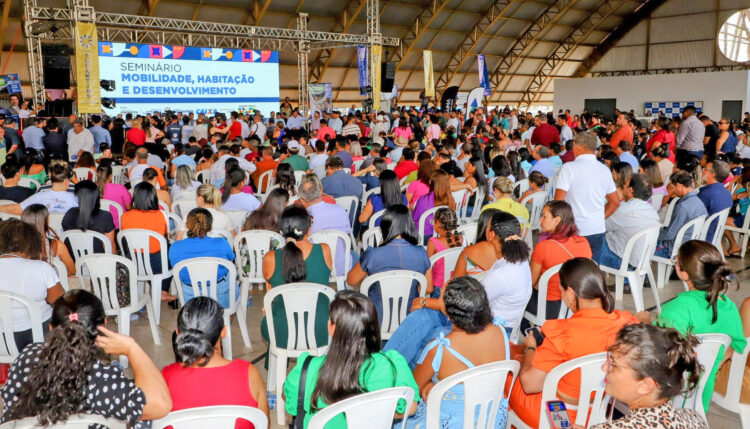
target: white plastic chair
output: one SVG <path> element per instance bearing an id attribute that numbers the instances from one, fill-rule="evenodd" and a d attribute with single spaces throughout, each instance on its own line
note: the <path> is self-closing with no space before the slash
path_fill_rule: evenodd
<path id="1" fill-rule="evenodd" d="M 530 250 L 533 250 L 534 245 L 533 236 L 533 232 L 530 225 L 529 221 L 522 217 L 516 217 L 519 222 L 522 238 L 525 243 L 526 243 Z"/>
<path id="2" fill-rule="evenodd" d="M 733 234 L 739 244 L 741 251 L 740 255 L 743 259 L 747 251 L 748 242 L 750 239 L 750 216 L 745 216 L 743 224 L 741 227 L 737 227 L 728 225 L 724 228 Z"/>
<path id="3" fill-rule="evenodd" d="M 212 230 L 208 232 L 207 236 L 217 238 L 224 238 L 230 245 L 233 243 L 234 237 L 231 233 L 231 232 L 221 229 L 212 229 Z"/>
<path id="4" fill-rule="evenodd" d="M 419 297 L 426 297 L 427 278 L 422 274 L 414 271 L 404 270 L 390 270 L 368 276 L 361 282 L 360 289 L 362 294 L 367 295 L 370 288 L 375 282 L 379 283 L 381 293 L 382 311 L 381 334 L 381 339 L 385 340 L 389 339 L 405 318 L 412 303 L 408 301 L 413 281 L 419 282 Z"/>
<path id="5" fill-rule="evenodd" d="M 85 167 L 78 167 L 73 169 L 73 174 L 78 181 L 86 180 L 90 180 L 94 182 L 96 174 L 92 169 Z"/>
<path id="6" fill-rule="evenodd" d="M 273 175 L 275 170 L 268 170 L 261 174 L 256 185 L 258 190 L 259 194 L 267 195 L 272 190 L 272 186 L 275 182 Z"/>
<path id="7" fill-rule="evenodd" d="M 374 228 L 371 228 L 365 231 L 362 236 L 361 241 L 361 252 L 364 252 L 369 247 L 376 247 L 380 245 L 383 240 L 382 231 L 378 227 Z"/>
<path id="8" fill-rule="evenodd" d="M 128 229 L 121 231 L 118 235 L 118 244 L 124 255 L 135 262 L 137 269 L 137 280 L 140 282 L 149 282 L 151 289 L 151 299 L 154 304 L 154 319 L 157 325 L 159 324 L 161 307 L 161 293 L 162 281 L 172 276 L 172 272 L 168 269 L 167 242 L 164 237 L 150 230 L 142 229 Z M 151 238 L 158 240 L 160 247 L 160 260 L 162 269 L 160 274 L 155 274 L 151 265 L 150 256 L 151 252 L 150 248 Z"/>
<path id="9" fill-rule="evenodd" d="M 615 297 L 618 302 L 623 300 L 624 281 L 627 277 L 637 313 L 644 310 L 643 292 L 644 278 L 648 276 L 658 313 L 661 309 L 660 300 L 650 262 L 656 248 L 659 232 L 661 228 L 661 224 L 656 224 L 640 231 L 631 237 L 627 242 L 620 267 L 612 268 L 605 265 L 600 265 L 600 269 L 604 272 L 615 276 Z M 628 265 L 635 250 L 635 245 L 641 243 L 641 254 L 637 256 L 637 265 L 631 270 Z"/>
<path id="10" fill-rule="evenodd" d="M 78 230 L 69 230 L 59 234 L 60 240 L 64 243 L 69 244 L 72 250 L 72 256 L 76 260 L 84 256 L 90 255 L 95 253 L 94 248 L 96 240 L 97 241 L 101 242 L 104 249 L 104 254 L 112 254 L 112 247 L 111 240 L 104 234 L 91 230 L 86 231 Z"/>
<path id="11" fill-rule="evenodd" d="M 657 284 L 659 288 L 664 287 L 668 281 L 670 275 L 675 263 L 675 258 L 681 245 L 686 241 L 698 239 L 701 233 L 706 216 L 702 215 L 684 224 L 679 230 L 675 240 L 670 258 L 667 258 L 651 255 L 650 259 L 657 264 Z"/>
<path id="12" fill-rule="evenodd" d="M 211 173 L 210 170 L 201 170 L 195 174 L 195 179 L 203 184 L 210 184 L 211 177 Z"/>
<path id="13" fill-rule="evenodd" d="M 5 221 L 5 220 L 14 219 L 21 219 L 21 216 L 13 214 L 8 213 L 0 212 L 0 220 Z"/>
<path id="14" fill-rule="evenodd" d="M 246 406 L 208 406 L 206 407 L 199 407 L 170 412 L 168 415 L 160 419 L 152 421 L 152 429 L 163 429 L 169 427 L 176 429 L 203 429 L 207 427 L 222 428 L 233 428 L 237 419 L 243 419 L 252 423 L 255 429 L 268 429 L 268 420 L 266 416 L 260 409 Z"/>
<path id="15" fill-rule="evenodd" d="M 87 429 L 92 425 L 96 427 L 101 426 L 110 429 L 127 429 L 127 423 L 111 418 L 106 418 L 102 416 L 90 414 L 80 414 L 68 416 L 67 421 L 44 426 L 45 429 Z M 28 417 L 20 420 L 10 421 L 0 425 L 0 429 L 40 429 L 41 427 L 37 417 Z"/>
<path id="16" fill-rule="evenodd" d="M 130 336 L 130 315 L 136 313 L 145 306 L 147 313 L 150 327 L 155 344 L 160 346 L 161 342 L 151 298 L 148 294 L 139 293 L 137 282 L 137 269 L 134 262 L 122 256 L 107 254 L 92 254 L 79 258 L 76 263 L 76 272 L 79 280 L 83 285 L 83 278 L 84 266 L 87 271 L 91 282 L 93 293 L 101 300 L 106 316 L 117 316 L 118 332 L 124 335 Z M 128 294 L 131 302 L 126 306 L 121 306 L 118 301 L 117 290 L 117 264 L 123 265 L 128 274 L 129 285 Z M 120 360 L 121 364 L 126 367 L 128 363 L 127 356 L 121 355 Z"/>
<path id="17" fill-rule="evenodd" d="M 176 264 L 172 270 L 172 284 L 177 290 L 180 306 L 184 306 L 186 302 L 180 275 L 181 271 L 185 268 L 190 279 L 190 286 L 193 292 L 193 297 L 206 296 L 218 301 L 217 288 L 220 278 L 218 272 L 220 266 L 227 269 L 226 279 L 228 284 L 229 307 L 224 309 L 224 321 L 227 331 L 226 337 L 222 340 L 223 356 L 227 359 L 232 360 L 231 323 L 231 316 L 237 313 L 239 300 L 235 290 L 237 273 L 234 264 L 226 259 L 211 257 L 198 257 L 184 260 Z M 239 323 L 240 329 L 247 331 L 247 323 Z"/>
<path id="18" fill-rule="evenodd" d="M 699 338 L 700 344 L 694 349 L 697 355 L 698 361 L 703 367 L 697 386 L 692 390 L 686 394 L 677 396 L 672 399 L 672 404 L 677 407 L 692 409 L 698 412 L 706 420 L 706 411 L 703 405 L 703 395 L 709 375 L 717 360 L 722 358 L 727 352 L 731 352 L 730 345 L 732 340 L 728 335 L 715 333 L 703 334 L 695 335 Z M 742 380 L 742 373 L 740 373 L 739 383 L 741 384 Z"/>
<path id="19" fill-rule="evenodd" d="M 362 160 L 353 161 L 353 163 L 355 170 L 354 170 L 355 172 L 360 170 L 360 168 L 364 161 L 364 159 L 360 159 Z"/>
<path id="20" fill-rule="evenodd" d="M 485 191 L 481 187 L 477 187 L 474 191 L 474 203 L 471 215 L 468 215 L 468 201 L 464 210 L 464 215 L 460 221 L 466 223 L 471 222 L 476 222 L 478 221 L 481 210 L 485 197 Z"/>
<path id="21" fill-rule="evenodd" d="M 460 226 L 455 230 L 464 237 L 463 246 L 467 247 L 475 243 L 478 231 L 477 232 L 478 224 L 475 222 L 471 223 L 468 223 Z"/>
<path id="22" fill-rule="evenodd" d="M 19 180 L 18 185 L 24 187 L 28 188 L 32 188 L 35 192 L 39 192 L 41 185 L 38 181 L 32 178 L 26 177 L 21 177 Z"/>
<path id="23" fill-rule="evenodd" d="M 20 352 L 15 344 L 13 324 L 13 311 L 12 307 L 20 305 L 25 308 L 28 314 L 32 332 L 32 338 L 34 343 L 40 343 L 44 341 L 41 313 L 39 306 L 34 300 L 25 296 L 11 292 L 0 290 L 0 363 L 12 363 L 14 359 Z"/>
<path id="24" fill-rule="evenodd" d="M 127 181 L 126 174 L 127 170 L 125 166 L 115 165 L 112 168 L 112 182 L 121 185 L 125 185 Z"/>
<path id="25" fill-rule="evenodd" d="M 179 232 L 180 227 L 182 224 L 182 218 L 173 212 L 161 210 L 162 214 L 164 215 L 167 228 L 167 238 L 169 243 L 173 243 L 176 239 Z"/>
<path id="26" fill-rule="evenodd" d="M 17 204 L 15 201 L 11 200 L 0 200 L 0 206 L 11 205 Z"/>
<path id="27" fill-rule="evenodd" d="M 326 407 L 312 416 L 307 426 L 308 429 L 324 429 L 327 423 L 340 414 L 344 414 L 348 428 L 388 429 L 392 428 L 397 406 L 400 401 L 406 401 L 406 410 L 410 410 L 415 396 L 414 390 L 410 387 L 394 387 L 356 395 Z M 405 429 L 407 418 L 403 418 L 401 427 Z"/>
<path id="28" fill-rule="evenodd" d="M 322 230 L 314 233 L 309 236 L 309 240 L 313 243 L 317 244 L 326 243 L 330 248 L 333 265 L 330 276 L 330 281 L 337 283 L 337 290 L 346 290 L 346 279 L 351 262 L 351 255 L 349 251 L 352 247 L 352 241 L 350 235 L 344 233 L 340 231 L 332 230 Z M 337 273 L 336 262 L 338 252 L 345 252 L 344 262 L 345 272 L 341 273 Z M 344 244 L 342 246 L 342 240 Z"/>
<path id="29" fill-rule="evenodd" d="M 712 243 L 719 251 L 723 257 L 724 251 L 722 245 L 722 241 L 730 208 L 728 208 L 715 213 L 707 218 L 703 225 L 700 235 L 700 239 Z M 711 226 L 714 226 L 714 233 L 712 237 L 708 237 L 708 233 Z"/>
<path id="30" fill-rule="evenodd" d="M 529 195 L 520 202 L 520 204 L 526 206 L 530 204 L 529 215 L 531 230 L 540 230 L 540 221 L 543 208 L 547 200 L 547 193 L 544 191 L 540 191 Z"/>
<path id="31" fill-rule="evenodd" d="M 463 247 L 454 247 L 439 252 L 430 257 L 430 263 L 433 268 L 437 262 L 442 260 L 444 266 L 443 285 L 445 285 L 452 277 L 453 272 L 457 263 L 459 256 L 464 249 Z"/>
<path id="32" fill-rule="evenodd" d="M 439 381 L 431 390 L 427 399 L 427 411 L 426 428 L 440 428 L 440 409 L 444 395 L 456 386 L 463 385 L 464 389 L 464 428 L 492 429 L 496 427 L 495 422 L 500 401 L 505 397 L 505 387 L 508 374 L 512 375 L 509 393 L 512 388 L 520 370 L 520 363 L 507 357 L 504 361 L 490 363 L 465 370 Z M 478 410 L 478 415 L 475 424 L 475 414 Z"/>
<path id="33" fill-rule="evenodd" d="M 538 283 L 537 292 L 538 290 L 536 314 L 525 311 L 523 316 L 532 326 L 542 326 L 547 319 L 546 308 L 547 303 L 548 285 L 551 278 L 559 273 L 562 266 L 562 263 L 549 268 L 541 274 Z"/>
<path id="34" fill-rule="evenodd" d="M 159 200 L 158 205 L 159 210 L 167 212 L 169 212 L 171 211 L 169 206 L 164 202 Z M 187 216 L 187 213 L 186 214 Z"/>
<path id="35" fill-rule="evenodd" d="M 589 427 L 594 424 L 600 423 L 606 420 L 606 406 L 608 401 L 604 391 L 605 387 L 604 379 L 605 373 L 602 368 L 606 360 L 606 352 L 589 355 L 570 360 L 557 366 L 550 371 L 545 378 L 542 393 L 541 404 L 558 399 L 556 395 L 559 381 L 567 374 L 580 369 L 581 386 L 578 398 L 577 413 L 574 424 Z M 508 423 L 518 429 L 532 429 L 526 424 L 511 410 L 508 415 Z M 543 405 L 540 410 L 539 429 L 551 429 L 545 408 Z M 571 409 L 576 407 L 566 403 L 566 408 Z"/>
<path id="36" fill-rule="evenodd" d="M 380 187 L 376 187 L 370 190 L 365 190 L 362 195 L 361 202 L 363 208 L 366 204 L 370 196 L 380 194 Z"/>
<path id="37" fill-rule="evenodd" d="M 268 391 L 275 391 L 282 388 L 287 372 L 287 364 L 289 359 L 296 359 L 304 352 L 309 352 L 313 355 L 318 356 L 325 354 L 328 349 L 328 344 L 317 344 L 315 333 L 315 325 L 318 297 L 322 294 L 328 297 L 329 301 L 333 301 L 336 293 L 330 287 L 311 283 L 293 283 L 272 288 L 265 294 L 263 303 L 267 321 L 269 337 L 268 372 Z M 288 332 L 287 348 L 282 348 L 276 344 L 275 326 L 271 317 L 273 300 L 280 296 L 283 300 L 286 313 Z M 286 413 L 282 394 L 277 394 L 276 408 L 279 425 L 285 425 L 285 417 Z M 295 320 L 308 322 L 296 324 Z"/>
<path id="38" fill-rule="evenodd" d="M 470 195 L 469 191 L 463 189 L 458 191 L 454 191 L 451 193 L 453 198 L 456 205 L 456 209 L 457 217 L 460 220 L 464 218 L 467 210 L 466 207 L 468 204 L 469 195 Z"/>
<path id="39" fill-rule="evenodd" d="M 379 229 L 379 224 L 377 227 L 376 225 L 377 221 L 382 218 L 382 217 L 385 213 L 385 209 L 383 209 L 379 211 L 372 214 L 368 220 L 368 229 Z"/>
<path id="40" fill-rule="evenodd" d="M 49 212 L 49 220 L 48 224 L 50 228 L 54 230 L 55 232 L 59 232 L 63 231 L 62 225 L 62 221 L 65 214 L 56 212 Z"/>
<path id="41" fill-rule="evenodd" d="M 528 179 L 523 179 L 516 181 L 513 187 L 514 196 L 516 194 L 518 199 L 519 198 L 530 188 L 529 181 Z"/>
<path id="42" fill-rule="evenodd" d="M 677 203 L 681 199 L 678 197 L 674 197 L 669 203 L 666 207 L 666 209 L 662 209 L 659 214 L 664 216 L 661 219 L 663 226 L 668 226 L 671 220 L 672 214 Z"/>
<path id="43" fill-rule="evenodd" d="M 105 199 L 100 199 L 100 206 L 101 210 L 108 211 L 111 215 L 114 208 L 115 213 L 112 217 L 116 217 L 117 225 L 121 227 L 121 220 L 122 216 L 125 212 L 125 209 L 117 202 Z"/>
<path id="44" fill-rule="evenodd" d="M 728 381 L 724 396 L 717 392 L 713 393 L 712 401 L 725 409 L 734 413 L 739 414 L 743 429 L 750 429 L 750 405 L 740 404 L 740 398 L 745 367 L 750 349 L 747 345 L 742 353 L 733 352 L 729 370 Z M 746 338 L 750 343 L 750 337 Z M 725 350 L 725 357 L 727 352 Z"/>
<path id="45" fill-rule="evenodd" d="M 293 173 L 295 177 L 295 186 L 297 189 L 300 185 L 302 178 L 305 176 L 306 172 L 307 171 L 294 171 Z"/>
<path id="46" fill-rule="evenodd" d="M 431 220 L 434 215 L 439 209 L 444 208 L 449 208 L 448 206 L 444 206 L 440 205 L 442 206 L 437 206 L 427 210 L 420 216 L 417 224 L 418 230 L 419 240 L 419 244 L 423 246 L 427 244 L 424 241 L 426 223 L 428 222 L 428 217 Z"/>
<path id="47" fill-rule="evenodd" d="M 50 264 L 54 267 L 57 272 L 59 279 L 61 285 L 66 292 L 70 290 L 68 278 L 68 273 L 66 267 L 60 258 L 56 256 L 50 257 Z"/>
<path id="48" fill-rule="evenodd" d="M 195 199 L 190 200 L 182 199 L 183 200 L 172 201 L 172 209 L 171 211 L 178 215 L 180 218 L 185 219 L 191 210 L 198 207 L 198 205 Z"/>
<path id="49" fill-rule="evenodd" d="M 223 210 L 224 213 L 231 219 L 232 223 L 235 227 L 235 232 L 240 232 L 245 221 L 248 216 L 249 216 L 250 212 L 243 210 Z"/>
<path id="50" fill-rule="evenodd" d="M 357 197 L 351 196 L 344 196 L 335 198 L 336 204 L 346 210 L 349 220 L 350 225 L 354 225 L 356 222 L 355 216 L 356 216 L 359 200 Z"/>

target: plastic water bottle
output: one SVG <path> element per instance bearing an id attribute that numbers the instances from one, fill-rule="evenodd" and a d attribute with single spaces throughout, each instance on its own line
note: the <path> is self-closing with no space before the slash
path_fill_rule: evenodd
<path id="1" fill-rule="evenodd" d="M 267 398 L 269 406 L 269 409 L 272 410 L 275 408 L 276 404 L 277 397 L 275 393 L 271 393 L 270 391 L 267 391 Z"/>

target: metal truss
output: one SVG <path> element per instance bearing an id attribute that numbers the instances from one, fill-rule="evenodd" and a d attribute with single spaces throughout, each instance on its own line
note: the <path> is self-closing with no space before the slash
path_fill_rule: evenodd
<path id="1" fill-rule="evenodd" d="M 502 93 L 508 86 L 513 75 L 512 72 L 522 60 L 524 52 L 531 52 L 538 42 L 540 37 L 546 30 L 566 13 L 579 0 L 557 0 L 544 11 L 540 17 L 529 26 L 523 34 L 519 37 L 506 54 L 500 61 L 494 71 L 490 74 L 489 78 L 490 84 L 493 89 L 491 94 L 487 100 L 491 100 L 498 92 Z"/>
<path id="2" fill-rule="evenodd" d="M 605 0 L 600 6 L 595 9 L 564 39 L 547 58 L 537 70 L 531 80 L 519 103 L 519 107 L 527 109 L 533 102 L 537 101 L 538 97 L 549 84 L 555 72 L 572 54 L 581 43 L 600 25 L 618 9 L 624 5 L 630 2 L 630 0 Z"/>
<path id="3" fill-rule="evenodd" d="M 338 32 L 347 33 L 367 2 L 367 0 L 349 0 L 342 11 L 337 17 L 331 31 Z M 324 76 L 333 56 L 336 47 L 329 47 L 320 51 L 310 66 L 310 80 L 317 82 Z"/>
<path id="4" fill-rule="evenodd" d="M 406 34 L 402 38 L 403 43 L 401 50 L 392 50 L 386 58 L 387 62 L 398 61 L 395 71 L 399 70 L 404 60 L 413 49 L 416 42 L 434 20 L 451 0 L 431 0 L 429 4 L 422 9 L 415 19 L 414 23 L 410 27 Z"/>
<path id="5" fill-rule="evenodd" d="M 303 117 L 307 117 L 307 102 L 306 104 L 308 87 L 308 64 L 309 42 L 305 40 L 299 40 L 298 43 L 297 55 L 298 87 L 298 106 Z M 308 15 L 305 13 L 299 13 L 297 20 L 297 29 L 303 32 L 307 32 L 307 27 Z"/>
<path id="6" fill-rule="evenodd" d="M 591 72 L 589 77 L 609 77 L 632 76 L 652 75 L 671 74 L 701 73 L 714 72 L 750 70 L 750 64 L 735 64 L 737 65 L 713 66 L 686 67 L 684 68 L 669 68 L 642 70 L 627 70 L 611 71 Z"/>

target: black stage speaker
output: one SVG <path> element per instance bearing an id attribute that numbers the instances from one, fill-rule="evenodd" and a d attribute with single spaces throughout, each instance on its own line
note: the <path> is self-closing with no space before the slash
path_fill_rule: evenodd
<path id="1" fill-rule="evenodd" d="M 63 44 L 43 44 L 42 46 L 44 85 L 46 89 L 70 89 L 70 46 Z"/>
<path id="2" fill-rule="evenodd" d="M 381 64 L 381 93 L 388 93 L 392 92 L 395 79 L 396 62 L 387 62 Z"/>

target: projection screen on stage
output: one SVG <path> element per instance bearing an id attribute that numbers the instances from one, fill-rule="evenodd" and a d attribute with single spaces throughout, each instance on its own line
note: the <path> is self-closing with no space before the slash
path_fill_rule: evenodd
<path id="1" fill-rule="evenodd" d="M 267 116 L 271 111 L 279 110 L 279 56 L 277 51 L 264 51 L 107 42 L 99 42 L 99 68 L 103 111 L 110 115 L 133 113 L 143 114 L 156 111 L 192 112 L 210 115 L 218 112 L 227 113 L 233 111 L 244 113 L 259 111 Z"/>

